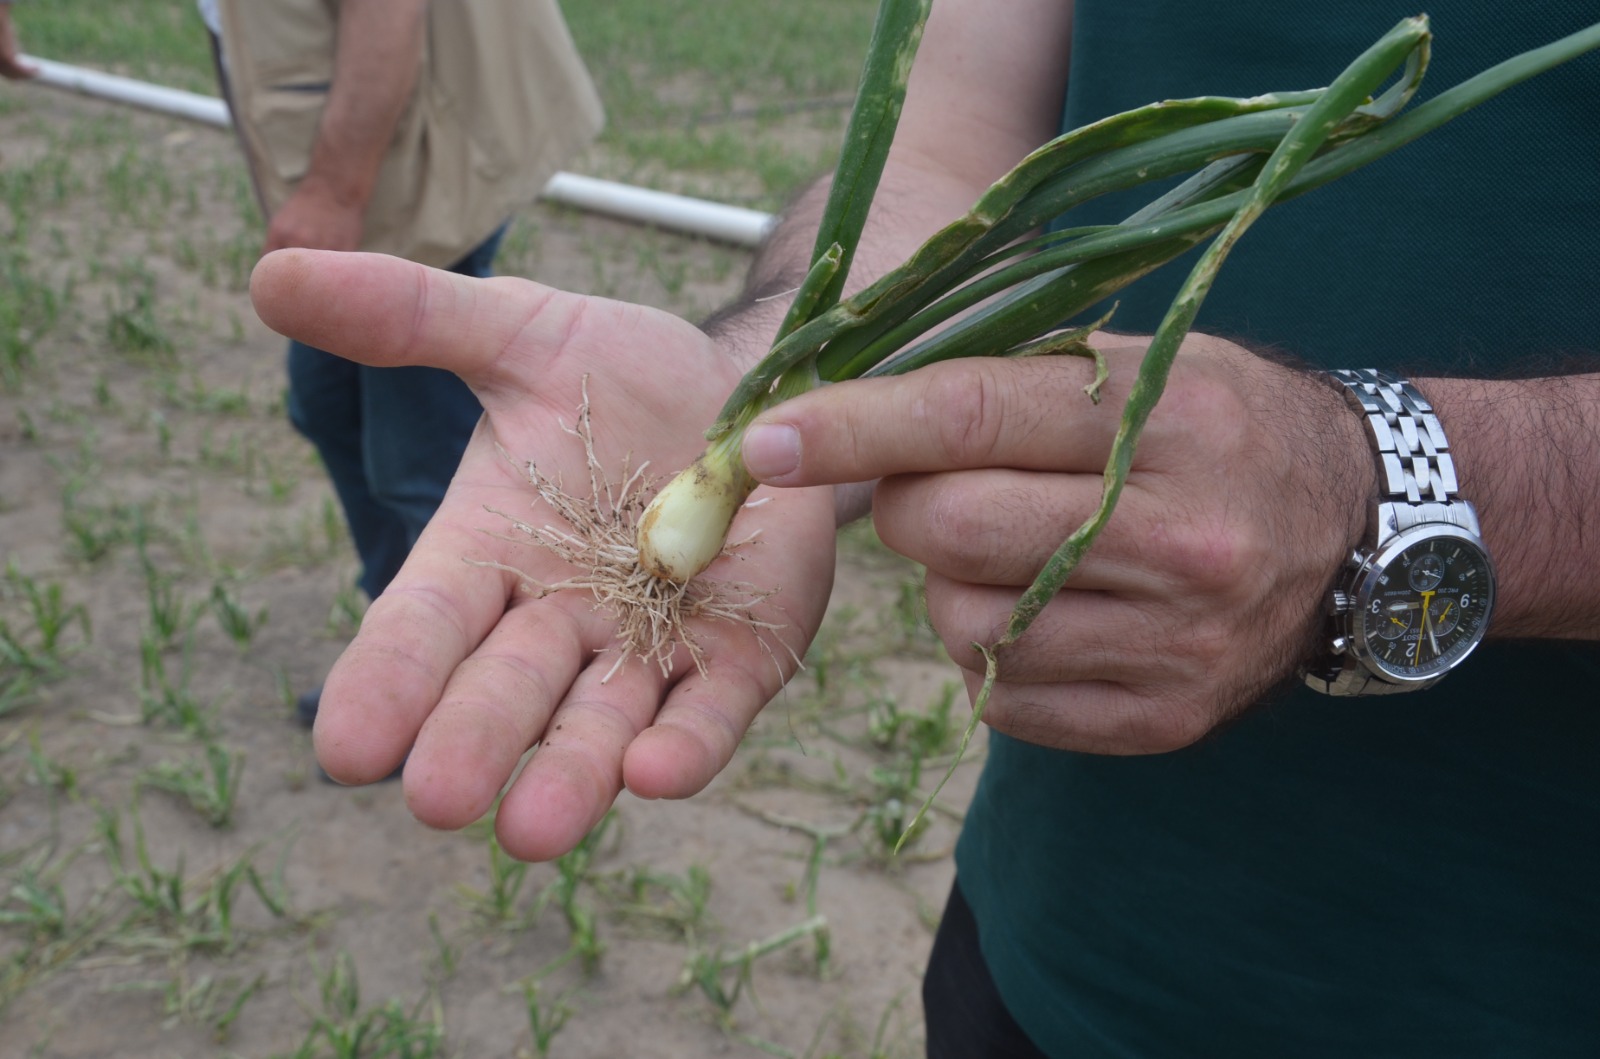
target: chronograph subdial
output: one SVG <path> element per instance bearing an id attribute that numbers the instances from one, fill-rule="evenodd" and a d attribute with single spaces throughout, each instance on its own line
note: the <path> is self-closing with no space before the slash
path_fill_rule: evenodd
<path id="1" fill-rule="evenodd" d="M 1380 607 L 1378 612 L 1374 617 L 1371 627 L 1374 635 L 1383 640 L 1391 641 L 1400 639 L 1412 628 L 1415 611 L 1415 604 L 1399 602 Z"/>
<path id="2" fill-rule="evenodd" d="M 1443 637 L 1453 631 L 1459 623 L 1461 611 L 1458 600 L 1447 597 L 1433 597 L 1426 605 L 1426 623 L 1435 637 Z"/>

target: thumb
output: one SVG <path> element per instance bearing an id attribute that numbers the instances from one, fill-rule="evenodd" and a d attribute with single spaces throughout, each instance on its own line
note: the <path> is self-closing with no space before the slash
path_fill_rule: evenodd
<path id="1" fill-rule="evenodd" d="M 581 298 L 527 281 L 511 279 L 479 280 L 384 255 L 292 248 L 269 253 L 259 261 L 251 277 L 250 295 L 262 322 L 284 335 L 366 365 L 382 367 L 424 365 L 450 370 L 471 382 L 490 383 L 502 372 L 504 354 L 515 342 L 559 349 L 582 313 Z"/>

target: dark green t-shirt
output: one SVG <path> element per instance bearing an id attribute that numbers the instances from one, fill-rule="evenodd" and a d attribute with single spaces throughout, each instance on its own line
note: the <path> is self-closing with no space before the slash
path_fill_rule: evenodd
<path id="1" fill-rule="evenodd" d="M 1348 701 L 1294 693 L 1182 752 L 1141 758 L 1104 758 L 1047 750 L 996 735 L 957 853 L 960 883 L 978 919 L 982 948 L 1009 1009 L 1040 1047 L 1059 1056 L 1600 1056 L 1600 655 L 1592 645 L 1490 643 L 1433 692 Z M 1278 347 L 1326 365 L 1496 375 L 1529 358 L 1600 348 L 1600 56 L 1590 55 L 1516 88 L 1373 166 L 1271 211 L 1244 238 L 1201 311 L 1196 329 Z M 1246 95 L 1321 85 L 1411 9 L 1361 0 L 1302 5 L 1262 0 L 1077 0 L 1066 128 L 1153 100 L 1204 94 Z M 1442 0 L 1429 6 L 1436 40 L 1424 97 L 1500 60 L 1600 19 L 1595 0 Z M 1146 332 L 1156 325 L 1186 267 L 1179 262 L 1122 295 L 1114 328 Z M 1144 200 L 1096 204 L 1072 220 L 1120 219 Z M 1573 547 L 1598 547 L 1593 526 Z"/>

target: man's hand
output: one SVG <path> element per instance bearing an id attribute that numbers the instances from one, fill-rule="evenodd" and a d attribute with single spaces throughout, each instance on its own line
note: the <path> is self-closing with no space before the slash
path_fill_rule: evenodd
<path id="1" fill-rule="evenodd" d="M 1323 601 L 1339 564 L 1361 537 L 1375 473 L 1359 421 L 1331 385 L 1275 365 L 1221 340 L 1191 335 L 1148 424 L 1115 514 L 1072 578 L 1019 641 L 999 654 L 999 682 L 984 717 L 993 727 L 1033 743 L 1101 753 L 1161 752 L 1190 744 L 1290 675 L 1311 649 Z M 877 531 L 888 546 L 927 566 L 927 600 L 933 623 L 975 693 L 985 666 L 974 644 L 995 644 L 1018 597 L 1059 544 L 1092 513 L 1100 500 L 1103 471 L 1143 346 L 1133 340 L 1099 335 L 1112 372 L 1103 402 L 1094 406 L 1082 391 L 1094 369 L 1083 359 L 1061 357 L 947 362 L 900 378 L 846 383 L 804 395 L 767 412 L 746 435 L 745 454 L 751 473 L 768 484 L 806 486 L 884 477 L 873 499 Z"/>
<path id="2" fill-rule="evenodd" d="M 383 160 L 400 118 L 412 96 L 424 50 L 424 28 L 427 0 L 349 0 L 340 6 L 333 79 L 305 173 L 290 197 L 269 220 L 263 254 L 288 247 L 345 251 L 359 249 L 364 229 L 364 213 L 378 180 Z"/>
<path id="3" fill-rule="evenodd" d="M 497 833 L 506 850 L 523 859 L 548 859 L 568 851 L 600 819 L 624 785 L 640 797 L 685 797 L 699 791 L 727 763 L 756 712 L 778 692 L 817 628 L 831 587 L 834 521 L 830 490 L 786 491 L 735 521 L 736 539 L 760 528 L 760 541 L 705 575 L 778 590 L 755 614 L 783 628 L 771 635 L 712 621 L 696 628 L 707 662 L 703 677 L 681 650 L 670 679 L 635 658 L 602 683 L 615 658 L 615 622 L 584 594 L 566 590 L 538 599 L 517 576 L 481 563 L 506 564 L 547 585 L 574 575 L 547 551 L 503 539 L 515 533 L 500 511 L 536 525 L 548 520 L 517 461 L 536 460 L 542 473 L 586 493 L 589 479 L 582 445 L 562 427 L 574 425 L 587 375 L 596 456 L 612 474 L 646 459 L 663 479 L 691 461 L 738 371 L 723 351 L 684 321 L 646 308 L 562 293 L 518 279 L 473 280 L 383 256 L 288 250 L 263 258 L 252 279 L 252 295 L 263 321 L 294 338 L 374 366 L 426 364 L 454 371 L 472 387 L 487 411 L 445 499 L 399 575 L 366 614 L 359 633 L 327 678 L 314 735 L 319 759 L 331 776 L 345 783 L 371 783 L 406 759 L 403 791 L 415 816 L 434 827 L 460 828 L 486 813 L 530 746 L 539 747 L 499 805 Z"/>
<path id="4" fill-rule="evenodd" d="M 297 186 L 294 192 L 269 220 L 263 250 L 263 255 L 279 249 L 300 248 L 340 251 L 359 250 L 363 233 L 365 201 L 341 201 L 339 195 L 322 183 L 309 177 Z"/>
<path id="5" fill-rule="evenodd" d="M 0 3 L 0 77 L 15 80 L 24 80 L 38 76 L 38 68 L 22 62 L 20 44 L 12 21 L 9 3 Z"/>

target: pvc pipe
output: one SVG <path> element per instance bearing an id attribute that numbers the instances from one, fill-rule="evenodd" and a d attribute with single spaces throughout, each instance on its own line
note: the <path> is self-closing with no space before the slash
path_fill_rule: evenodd
<path id="1" fill-rule="evenodd" d="M 747 247 L 759 246 L 776 218 L 760 211 L 559 171 L 549 180 L 541 195 L 547 200 L 575 208 Z M 39 67 L 35 83 L 161 112 L 221 128 L 233 125 L 225 103 L 217 98 L 159 86 L 124 77 L 24 55 L 23 60 Z"/>
<path id="2" fill-rule="evenodd" d="M 775 220 L 772 215 L 758 211 L 559 171 L 547 182 L 542 194 L 546 199 L 574 207 L 672 230 L 690 233 L 746 247 L 756 247 L 762 242 Z"/>
<path id="3" fill-rule="evenodd" d="M 23 61 L 36 65 L 40 71 L 34 83 L 76 92 L 170 114 L 222 128 L 231 128 L 231 120 L 225 104 L 221 99 L 163 87 L 123 77 L 34 57 L 24 57 Z"/>

